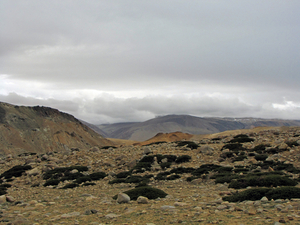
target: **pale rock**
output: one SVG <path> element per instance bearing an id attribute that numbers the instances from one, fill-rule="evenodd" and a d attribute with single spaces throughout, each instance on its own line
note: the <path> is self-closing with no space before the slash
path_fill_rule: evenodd
<path id="1" fill-rule="evenodd" d="M 268 202 L 268 198 L 264 196 L 264 197 L 261 198 L 261 202 Z"/>
<path id="2" fill-rule="evenodd" d="M 182 202 L 181 202 L 176 202 L 175 201 L 174 206 L 185 206 L 189 204 Z"/>
<path id="3" fill-rule="evenodd" d="M 15 201 L 14 197 L 10 196 L 6 196 L 6 201 L 9 202 L 14 202 Z"/>
<path id="4" fill-rule="evenodd" d="M 108 214 L 104 217 L 108 219 L 113 219 L 118 217 L 121 216 L 113 213 L 109 213 L 111 214 Z"/>
<path id="5" fill-rule="evenodd" d="M 76 169 L 74 169 L 69 172 L 72 174 L 74 174 L 80 172 Z"/>
<path id="6" fill-rule="evenodd" d="M 200 151 L 199 152 L 203 154 L 211 156 L 212 154 L 213 156 L 214 151 L 215 150 L 211 147 L 207 145 L 202 146 L 200 147 Z"/>
<path id="7" fill-rule="evenodd" d="M 129 203 L 130 202 L 130 198 L 127 194 L 123 193 L 119 193 L 117 198 L 117 202 L 120 203 Z"/>
<path id="8" fill-rule="evenodd" d="M 150 148 L 148 147 L 144 147 L 143 150 L 144 150 L 144 154 L 147 155 L 151 153 L 152 152 Z"/>
<path id="9" fill-rule="evenodd" d="M 216 208 L 219 210 L 223 210 L 228 208 L 228 206 L 226 205 L 220 205 Z"/>
<path id="10" fill-rule="evenodd" d="M 2 204 L 6 202 L 6 196 L 5 195 L 1 195 L 0 198 L 0 204 Z"/>
<path id="11" fill-rule="evenodd" d="M 148 198 L 143 196 L 139 196 L 137 199 L 137 203 L 140 204 L 148 204 L 149 203 L 149 199 Z"/>
<path id="12" fill-rule="evenodd" d="M 100 152 L 99 147 L 95 146 L 91 148 L 90 151 L 93 152 L 99 152 L 99 150 Z"/>
<path id="13" fill-rule="evenodd" d="M 29 176 L 35 176 L 41 174 L 41 170 L 37 167 L 34 168 L 30 170 L 26 171 L 26 174 Z"/>
<path id="14" fill-rule="evenodd" d="M 160 209 L 163 210 L 174 210 L 175 208 L 175 206 L 165 205 L 163 206 L 161 206 Z"/>

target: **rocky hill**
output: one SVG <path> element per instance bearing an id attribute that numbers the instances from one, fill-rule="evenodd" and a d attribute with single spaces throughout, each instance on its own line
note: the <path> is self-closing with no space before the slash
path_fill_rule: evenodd
<path id="1" fill-rule="evenodd" d="M 145 224 L 153 225 L 168 224 L 276 224 L 300 224 L 300 192 L 300 164 L 299 160 L 300 146 L 300 127 L 260 127 L 255 129 L 227 131 L 214 134 L 193 136 L 188 140 L 171 142 L 167 140 L 173 138 L 172 134 L 159 134 L 158 138 L 164 137 L 165 142 L 149 143 L 145 146 L 132 145 L 106 148 L 82 148 L 67 155 L 61 152 L 49 152 L 45 154 L 24 154 L 17 156 L 0 157 L 0 223 L 7 224 Z M 44 115 L 44 109 L 38 112 Z M 177 137 L 184 135 L 177 133 Z"/>
<path id="2" fill-rule="evenodd" d="M 158 133 L 167 133 L 179 131 L 184 133 L 195 134 L 209 134 L 221 132 L 228 130 L 247 129 L 260 126 L 271 126 L 275 127 L 282 126 L 300 126 L 300 121 L 298 120 L 265 119 L 257 118 L 218 118 L 198 117 L 186 115 L 168 115 L 155 118 L 144 122 L 132 123 L 126 123 L 106 124 L 97 126 L 110 138 L 125 139 L 140 141 L 144 141 L 154 136 Z"/>
<path id="3" fill-rule="evenodd" d="M 4 156 L 9 154 L 16 155 L 24 153 L 35 153 L 58 152 L 69 152 L 73 150 L 93 147 L 98 146 L 112 145 L 112 142 L 106 139 L 82 123 L 73 116 L 48 107 L 43 107 L 37 106 L 33 107 L 17 106 L 0 102 L 0 154 Z"/>

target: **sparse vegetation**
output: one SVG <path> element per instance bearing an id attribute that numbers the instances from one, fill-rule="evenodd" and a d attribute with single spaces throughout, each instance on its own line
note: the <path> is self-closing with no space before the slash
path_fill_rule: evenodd
<path id="1" fill-rule="evenodd" d="M 0 175 L 0 178 L 11 179 L 13 177 L 18 177 L 22 176 L 25 171 L 28 170 L 32 169 L 33 168 L 29 165 L 17 165 L 6 171 Z"/>
<path id="2" fill-rule="evenodd" d="M 182 155 L 178 157 L 177 158 L 175 162 L 178 164 L 180 163 L 189 162 L 191 160 L 191 156 L 187 155 Z"/>
<path id="3" fill-rule="evenodd" d="M 194 142 L 190 141 L 179 141 L 177 142 L 176 142 L 178 147 L 182 147 L 184 146 L 193 150 L 194 149 L 196 149 L 200 146 Z"/>
<path id="4" fill-rule="evenodd" d="M 300 188 L 294 187 L 281 187 L 279 188 L 274 188 L 276 189 L 270 188 L 256 188 L 250 189 L 240 192 L 238 192 L 230 196 L 223 197 L 224 202 L 225 201 L 234 202 L 239 202 L 249 200 L 254 201 L 259 200 L 263 197 L 265 196 L 269 199 L 275 199 L 273 200 L 279 199 L 283 199 L 300 198 Z"/>
<path id="5" fill-rule="evenodd" d="M 143 196 L 149 198 L 147 199 L 152 199 L 163 198 L 167 196 L 167 193 L 159 189 L 148 186 L 143 186 L 139 187 L 136 187 L 136 188 L 123 192 L 125 193 L 129 196 L 131 200 L 136 200 L 139 196 Z M 112 198 L 117 199 L 117 195 Z"/>

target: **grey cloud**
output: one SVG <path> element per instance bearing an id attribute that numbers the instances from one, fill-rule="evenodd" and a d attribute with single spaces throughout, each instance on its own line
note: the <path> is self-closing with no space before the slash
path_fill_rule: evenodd
<path id="1" fill-rule="evenodd" d="M 279 111 L 273 107 L 273 103 L 284 104 L 284 99 L 298 103 L 299 95 L 300 48 L 299 41 L 300 2 L 296 0 L 283 1 L 277 0 L 255 1 L 257 0 L 200 1 L 188 0 L 184 1 L 162 0 L 145 1 L 135 0 L 97 1 L 99 0 L 51 1 L 10 1 L 2 0 L 0 10 L 0 43 L 6 43 L 0 46 L 0 74 L 7 74 L 10 80 L 16 83 L 25 82 L 44 82 L 46 90 L 37 90 L 37 93 L 46 93 L 41 100 L 39 95 L 28 91 L 26 86 L 22 91 L 16 89 L 10 90 L 19 96 L 7 95 L 1 96 L 9 101 L 32 104 L 49 104 L 90 120 L 123 121 L 143 120 L 159 114 L 178 113 L 213 116 L 274 116 L 278 113 L 285 117 L 295 116 L 298 108 L 288 111 Z M 77 100 L 72 99 L 44 98 L 55 89 L 55 93 L 77 90 L 92 90 L 125 93 L 133 90 L 143 92 L 142 96 L 119 98 L 86 96 Z M 220 93 L 223 98 L 202 97 L 213 93 Z M 197 93 L 196 97 L 185 97 Z"/>

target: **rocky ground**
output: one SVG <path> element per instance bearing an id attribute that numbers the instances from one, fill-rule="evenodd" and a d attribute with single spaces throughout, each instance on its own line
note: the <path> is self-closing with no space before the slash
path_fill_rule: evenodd
<path id="1" fill-rule="evenodd" d="M 175 142 L 159 143 L 146 146 L 133 145 L 105 148 L 94 147 L 89 149 L 75 149 L 71 152 L 60 153 L 54 152 L 38 155 L 24 154 L 16 157 L 8 156 L 0 160 L 0 174 L 17 165 L 30 165 L 31 169 L 24 172 L 22 176 L 9 179 L 2 177 L 3 184 L 10 184 L 5 195 L 0 196 L 0 222 L 4 224 L 149 224 L 228 224 L 300 224 L 300 198 L 284 199 L 268 199 L 264 197 L 259 200 L 253 201 L 230 202 L 222 200 L 222 197 L 236 193 L 237 189 L 229 188 L 227 183 L 215 183 L 215 180 L 210 178 L 215 172 L 212 172 L 189 182 L 185 179 L 192 177 L 190 173 L 180 174 L 180 178 L 173 180 L 160 180 L 154 179 L 157 174 L 179 167 L 192 168 L 197 168 L 205 164 L 212 164 L 226 167 L 243 168 L 257 163 L 256 157 L 248 155 L 244 160 L 234 162 L 233 158 L 221 157 L 229 149 L 222 149 L 225 144 L 238 134 L 247 134 L 254 141 L 243 143 L 244 149 L 251 149 L 261 144 L 267 144 L 272 148 L 285 150 L 275 154 L 269 154 L 267 159 L 288 164 L 293 164 L 295 168 L 300 169 L 300 127 L 288 128 L 260 128 L 222 133 L 191 138 L 199 147 L 192 149 L 185 146 L 178 146 Z M 132 169 L 146 154 L 151 155 L 191 155 L 191 161 L 179 163 L 172 163 L 171 167 L 163 170 L 153 162 L 152 170 L 143 172 L 137 175 L 153 175 L 148 185 L 161 190 L 168 194 L 165 198 L 149 199 L 140 202 L 132 200 L 126 203 L 119 203 L 111 197 L 134 188 L 137 183 L 121 183 L 109 184 L 109 181 L 116 179 L 116 174 Z M 82 173 L 106 172 L 107 176 L 102 179 L 92 182 L 96 185 L 62 189 L 61 188 L 72 181 L 61 182 L 57 185 L 44 186 L 46 180 L 43 179 L 45 172 L 55 168 L 75 166 L 87 166 L 88 170 Z M 299 177 L 298 173 L 284 172 L 297 181 Z M 265 172 L 272 170 L 272 168 L 267 168 Z M 289 146 L 289 142 L 295 144 Z"/>

